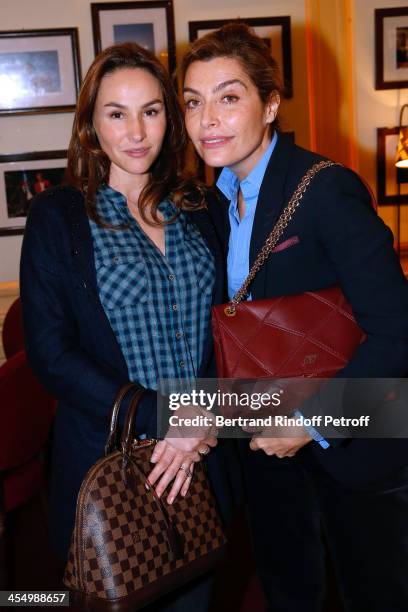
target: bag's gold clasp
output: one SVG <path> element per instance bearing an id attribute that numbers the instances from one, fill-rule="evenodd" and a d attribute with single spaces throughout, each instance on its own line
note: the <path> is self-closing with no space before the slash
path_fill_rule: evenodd
<path id="1" fill-rule="evenodd" d="M 134 438 L 132 442 L 132 446 L 133 450 L 135 450 L 139 448 L 143 448 L 154 445 L 158 442 L 158 440 L 153 438 L 148 438 L 144 439 Z"/>
<path id="2" fill-rule="evenodd" d="M 224 308 L 224 312 L 226 316 L 231 317 L 235 316 L 236 314 L 236 309 L 235 305 L 231 304 L 229 304 Z"/>

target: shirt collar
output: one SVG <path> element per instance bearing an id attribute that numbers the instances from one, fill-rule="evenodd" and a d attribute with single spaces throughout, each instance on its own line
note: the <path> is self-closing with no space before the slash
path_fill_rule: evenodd
<path id="1" fill-rule="evenodd" d="M 232 202 L 236 202 L 239 186 L 241 189 L 245 200 L 258 197 L 260 189 L 266 169 L 276 144 L 278 137 L 276 130 L 270 144 L 261 158 L 244 180 L 240 183 L 238 178 L 234 172 L 227 167 L 223 169 L 217 181 L 216 185 L 228 200 Z"/>
<path id="2" fill-rule="evenodd" d="M 120 192 L 114 189 L 104 182 L 99 188 L 97 192 L 96 201 L 97 211 L 102 218 L 109 223 L 119 224 L 133 219 L 132 215 L 130 214 L 125 196 Z M 175 206 L 166 199 L 159 204 L 158 208 L 163 215 L 165 220 L 172 218 L 175 212 Z"/>
<path id="3" fill-rule="evenodd" d="M 99 188 L 96 195 L 96 206 L 98 214 L 105 221 L 112 224 L 120 224 L 128 220 L 129 216 L 126 199 L 124 195 L 104 182 Z"/>

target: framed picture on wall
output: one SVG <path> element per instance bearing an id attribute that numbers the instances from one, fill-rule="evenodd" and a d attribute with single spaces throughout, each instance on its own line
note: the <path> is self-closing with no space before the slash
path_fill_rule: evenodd
<path id="1" fill-rule="evenodd" d="M 77 27 L 52 29 L 13 31 L 0 31 L 0 114 L 6 115 L 64 112 L 74 110 L 81 78 Z"/>
<path id="2" fill-rule="evenodd" d="M 0 155 L 0 236 L 23 234 L 27 215 L 33 196 L 50 187 L 61 184 L 64 180 L 67 162 L 67 151 L 60 150 L 7 155 Z"/>
<path id="3" fill-rule="evenodd" d="M 408 87 L 408 7 L 396 7 L 398 8 L 379 9 L 375 10 L 375 85 L 376 89 L 389 89 L 404 88 Z"/>
<path id="4" fill-rule="evenodd" d="M 293 96 L 292 72 L 291 43 L 291 27 L 290 16 L 279 16 L 277 17 L 243 18 L 241 19 L 222 19 L 202 21 L 195 21 L 189 22 L 189 39 L 191 43 L 198 38 L 228 23 L 235 21 L 243 22 L 254 28 L 256 34 L 262 38 L 270 49 L 272 55 L 280 67 L 284 86 L 284 97 L 289 98 Z"/>
<path id="5" fill-rule="evenodd" d="M 389 205 L 404 204 L 408 203 L 408 169 L 396 168 L 395 163 L 399 132 L 399 127 L 391 128 L 377 128 L 377 196 L 378 204 L 385 205 Z"/>
<path id="6" fill-rule="evenodd" d="M 147 0 L 149 1 L 92 3 L 91 8 L 93 33 L 95 54 L 110 45 L 123 42 L 135 42 L 154 53 L 170 72 L 174 71 L 176 64 L 173 4 L 172 0 Z"/>

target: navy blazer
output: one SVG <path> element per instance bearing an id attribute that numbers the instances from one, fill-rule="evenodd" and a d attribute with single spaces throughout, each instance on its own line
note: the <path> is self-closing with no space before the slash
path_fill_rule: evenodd
<path id="1" fill-rule="evenodd" d="M 129 381 L 126 363 L 98 296 L 92 238 L 82 194 L 70 187 L 58 187 L 46 191 L 33 199 L 31 206 L 22 247 L 20 285 L 27 354 L 35 373 L 50 393 L 59 400 L 55 423 L 51 495 L 53 532 L 60 555 L 64 558 L 73 526 L 77 493 L 85 473 L 102 454 L 107 435 L 110 409 L 118 390 Z M 214 302 L 222 302 L 224 295 L 224 268 L 221 249 L 210 218 L 205 209 L 189 213 L 200 230 L 215 260 L 216 278 L 213 297 Z M 156 393 L 149 390 L 141 401 L 136 422 L 136 429 L 154 436 L 156 415 Z M 210 377 L 214 372 L 211 331 L 209 331 L 199 372 L 199 377 Z M 126 402 L 121 413 L 122 422 L 127 408 Z"/>
<path id="2" fill-rule="evenodd" d="M 252 283 L 251 292 L 254 299 L 259 299 L 301 293 L 339 285 L 351 305 L 358 324 L 367 333 L 367 339 L 359 347 L 348 364 L 338 375 L 345 377 L 404 377 L 408 370 L 408 285 L 394 250 L 392 233 L 377 215 L 372 205 L 370 193 L 356 174 L 343 166 L 338 165 L 322 170 L 314 179 L 280 240 L 281 248 L 273 252 Z M 256 210 L 250 245 L 250 266 L 304 174 L 311 166 L 325 158 L 294 145 L 288 136 L 280 134 L 263 178 Z M 381 440 L 360 439 L 349 441 L 324 451 L 316 442 L 309 445 L 324 467 L 335 477 L 348 484 L 359 485 L 384 476 L 408 463 L 408 443 L 405 439 Z M 217 189 L 216 197 L 211 198 L 210 209 L 226 255 L 229 236 L 228 201 Z"/>

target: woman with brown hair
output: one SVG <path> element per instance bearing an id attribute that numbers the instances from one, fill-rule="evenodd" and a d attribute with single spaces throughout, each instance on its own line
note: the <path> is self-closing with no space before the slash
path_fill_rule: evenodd
<path id="1" fill-rule="evenodd" d="M 192 379 L 210 373 L 212 355 L 209 325 L 211 301 L 222 294 L 222 269 L 217 241 L 203 205 L 202 192 L 183 175 L 186 138 L 181 111 L 167 71 L 151 53 L 130 42 L 108 48 L 95 58 L 85 78 L 79 96 L 68 155 L 68 186 L 53 188 L 36 197 L 31 208 L 23 244 L 21 266 L 21 293 L 28 357 L 42 383 L 58 400 L 53 449 L 50 517 L 53 538 L 61 559 L 65 560 L 73 526 L 76 498 L 82 479 L 92 464 L 103 454 L 110 408 L 120 388 L 131 380 L 146 388 L 136 419 L 137 433 L 155 437 L 157 379 Z M 177 494 L 186 495 L 195 464 L 217 441 L 206 431 L 194 438 L 166 438 L 157 444 L 152 460 L 156 462 L 150 478 L 160 496 L 167 489 L 167 500 L 171 504 Z M 205 596 L 197 604 L 205 608 Z"/>
<path id="2" fill-rule="evenodd" d="M 317 430 L 300 426 L 296 432 L 291 428 L 276 438 L 268 428 L 254 434 L 251 442 L 239 441 L 256 562 L 270 612 L 317 612 L 322 609 L 325 589 L 325 542 L 329 547 L 346 610 L 353 612 L 386 612 L 408 609 L 408 480 L 407 441 L 402 439 L 369 439 L 324 440 Z M 256 257 L 305 173 L 324 158 L 295 145 L 289 137 L 278 130 L 280 84 L 277 66 L 264 42 L 245 24 L 230 24 L 197 40 L 184 57 L 182 68 L 186 129 L 198 153 L 209 166 L 222 168 L 210 210 L 227 253 L 228 295 L 232 299 L 242 285 Z M 338 377 L 353 378 L 404 377 L 408 370 L 408 286 L 393 248 L 392 234 L 373 210 L 369 192 L 356 174 L 339 164 L 324 168 L 313 180 L 278 243 L 250 285 L 247 299 L 260 300 L 340 286 L 366 336 Z"/>

